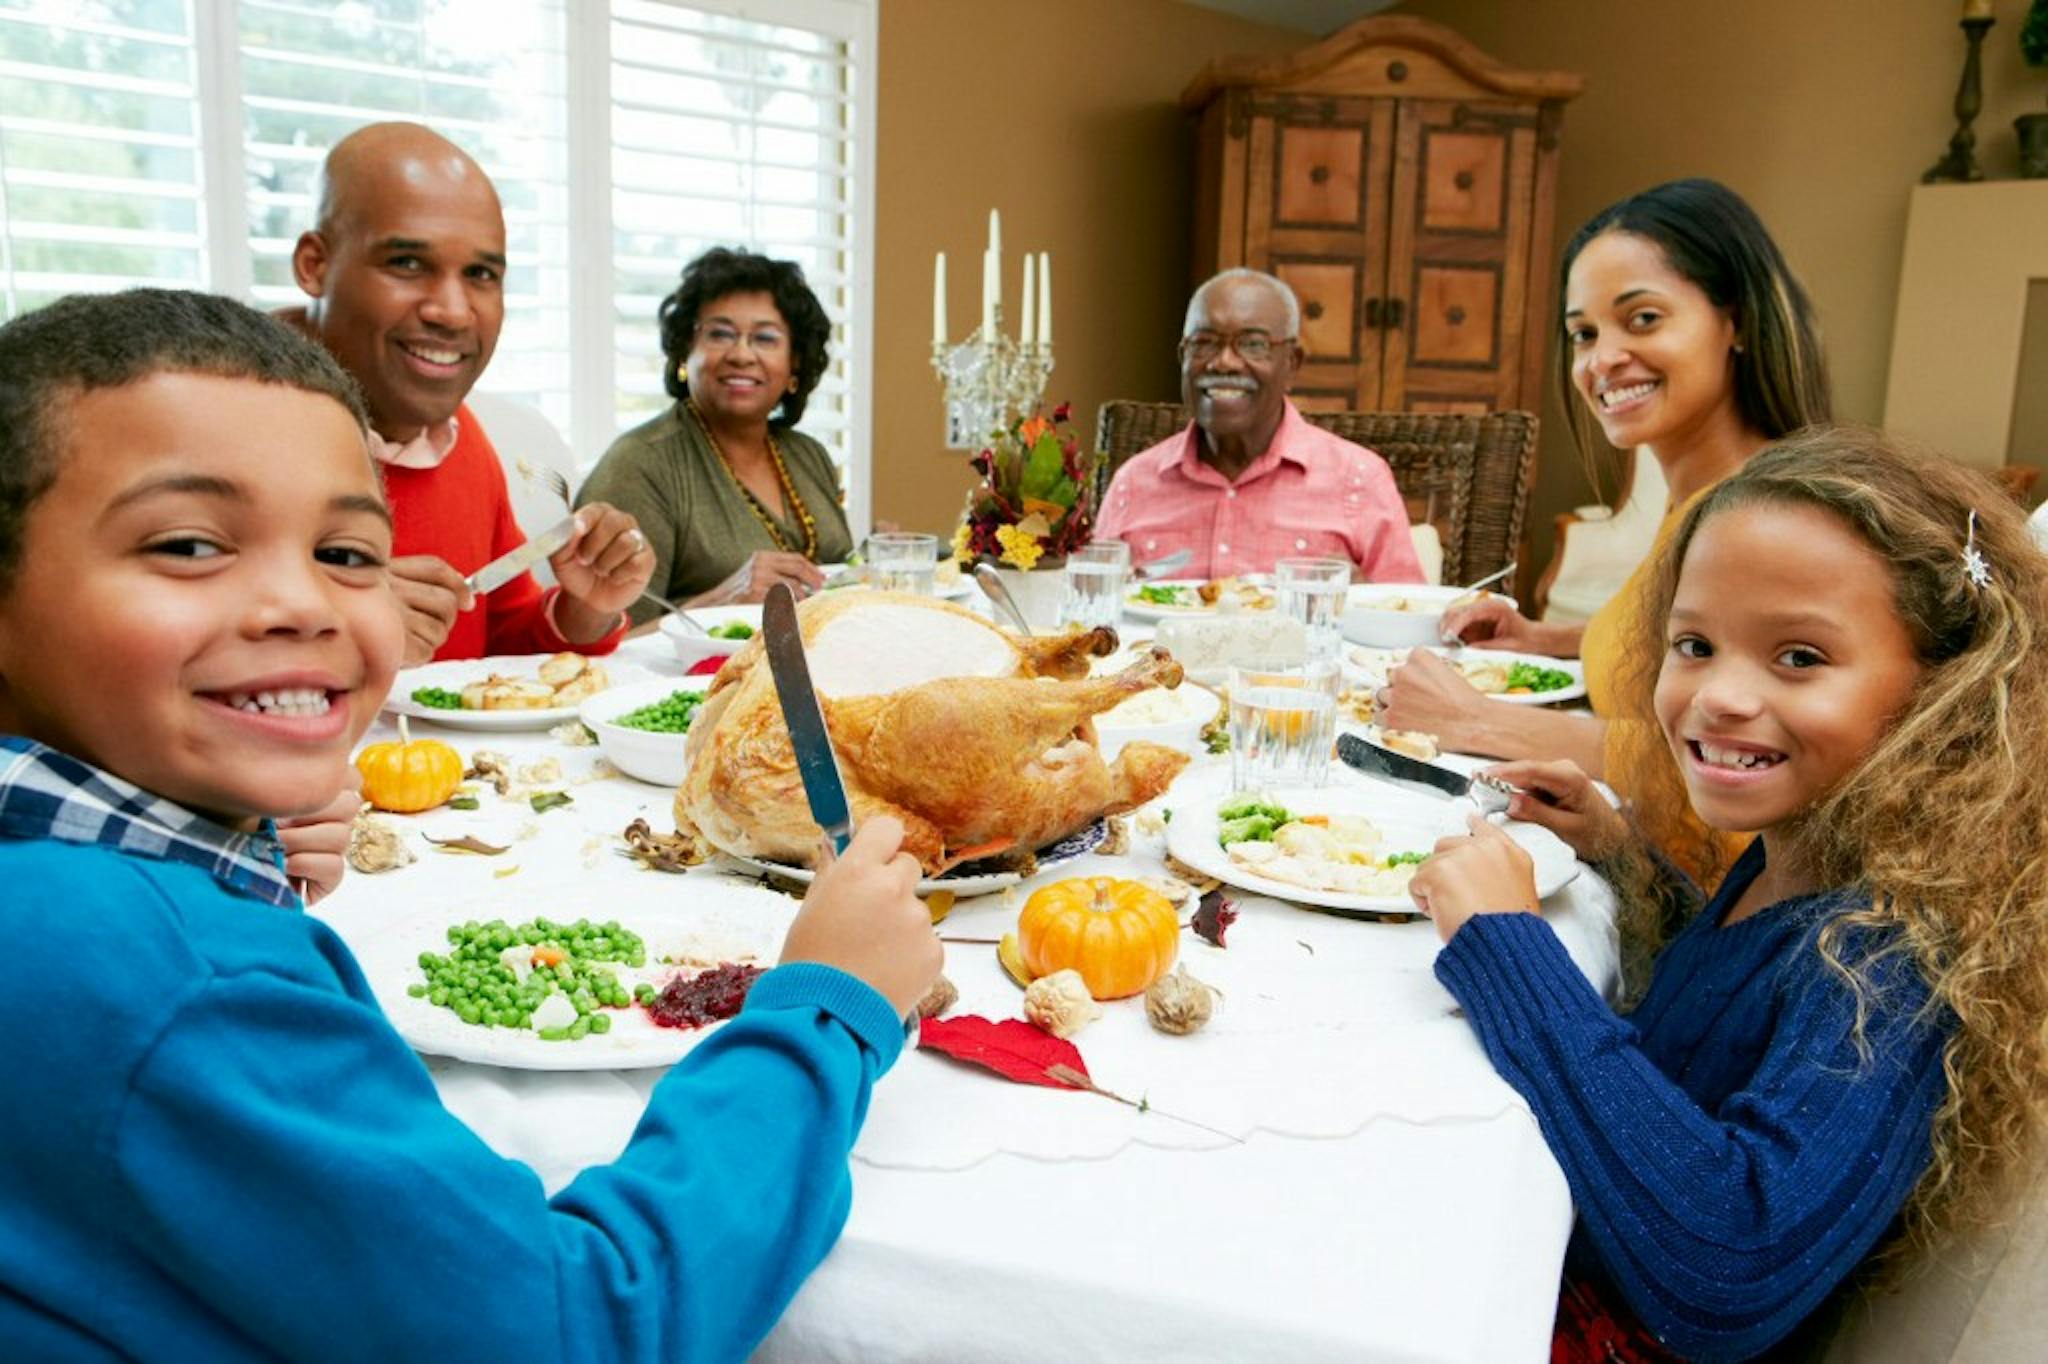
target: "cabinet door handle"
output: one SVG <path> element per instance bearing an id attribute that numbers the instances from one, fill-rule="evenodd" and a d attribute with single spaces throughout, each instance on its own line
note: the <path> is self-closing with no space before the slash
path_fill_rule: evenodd
<path id="1" fill-rule="evenodd" d="M 1384 300 L 1377 297 L 1366 299 L 1364 306 L 1364 316 L 1367 327 L 1376 330 L 1384 326 L 1383 316 Z"/>
<path id="2" fill-rule="evenodd" d="M 1330 176 L 1330 170 L 1325 166 L 1318 165 L 1312 168 L 1309 173 L 1311 183 L 1321 185 L 1327 182 Z"/>
<path id="3" fill-rule="evenodd" d="M 1303 314 L 1307 319 L 1313 321 L 1321 318 L 1324 312 L 1324 306 L 1318 301 L 1310 301 L 1303 306 Z"/>
<path id="4" fill-rule="evenodd" d="M 1400 328 L 1403 324 L 1405 312 L 1405 301 L 1398 297 L 1386 299 L 1385 310 L 1385 326 L 1391 330 Z"/>
<path id="5" fill-rule="evenodd" d="M 1465 311 L 1461 306 L 1453 305 L 1446 312 L 1446 319 L 1451 326 L 1461 326 L 1466 317 Z"/>

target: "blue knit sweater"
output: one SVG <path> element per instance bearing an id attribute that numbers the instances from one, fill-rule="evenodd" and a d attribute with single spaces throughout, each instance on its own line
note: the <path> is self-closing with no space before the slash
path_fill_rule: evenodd
<path id="1" fill-rule="evenodd" d="M 821 965 L 782 966 L 758 979 L 742 1013 L 703 1041 L 658 1085 L 625 1153 L 548 1199 L 531 1169 L 498 1156 L 441 1105 L 426 1069 L 384 1019 L 346 947 L 318 920 L 233 893 L 201 868 L 92 845 L 0 837 L 0 922 L 6 925 L 6 1061 L 0 1079 L 0 1353 L 12 1359 L 557 1361 L 739 1360 L 751 1351 L 837 1236 L 851 1203 L 847 1159 L 876 1078 L 898 1056 L 903 1029 L 884 999 L 859 980 Z"/>
<path id="2" fill-rule="evenodd" d="M 1573 1251 L 1592 1254 L 1644 1324 L 1677 1353 L 1700 1360 L 1747 1359 L 1785 1338 L 1839 1286 L 1891 1226 L 1930 1157 L 1930 1120 L 1947 1093 L 1941 1060 L 1948 1029 L 1922 1016 L 1928 993 L 1912 963 L 1897 954 L 1874 963 L 1878 994 L 1865 1024 L 1866 1056 L 1856 1046 L 1854 997 L 1817 955 L 1814 934 L 1850 901 L 1840 892 L 1790 899 L 1725 928 L 1721 919 L 1765 863 L 1760 839 L 1744 853 L 1715 897 L 1659 955 L 1648 992 L 1632 1016 L 1618 1018 L 1594 991 L 1542 918 L 1528 914 L 1480 915 L 1463 925 L 1437 959 L 1436 974 L 1458 1000 L 1497 1069 L 1526 1098 L 1567 1178 L 1580 1215 Z M 1881 946 L 1865 936 L 1850 949 L 1859 955 Z"/>

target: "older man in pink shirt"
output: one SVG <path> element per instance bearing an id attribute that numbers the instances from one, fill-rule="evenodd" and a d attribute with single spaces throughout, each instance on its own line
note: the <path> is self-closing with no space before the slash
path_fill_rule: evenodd
<path id="1" fill-rule="evenodd" d="M 1139 564 L 1185 548 L 1193 553 L 1189 576 L 1218 577 L 1270 570 L 1281 557 L 1312 556 L 1347 559 L 1359 580 L 1420 583 L 1424 578 L 1392 472 L 1380 456 L 1308 423 L 1286 397 L 1301 363 L 1298 303 L 1287 284 L 1266 273 L 1235 268 L 1218 275 L 1198 289 L 1189 306 L 1180 348 L 1184 403 L 1194 415 L 1189 428 L 1132 457 L 1116 472 L 1098 516 L 1097 536 L 1126 540 Z"/>

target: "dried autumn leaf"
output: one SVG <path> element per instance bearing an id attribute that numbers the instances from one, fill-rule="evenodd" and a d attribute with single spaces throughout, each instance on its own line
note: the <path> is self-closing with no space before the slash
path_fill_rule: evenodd
<path id="1" fill-rule="evenodd" d="M 957 900 L 957 893 L 950 890 L 939 890 L 933 892 L 924 899 L 932 921 L 934 925 L 941 923 L 951 912 Z"/>
<path id="2" fill-rule="evenodd" d="M 1052 1073 L 1057 1066 L 1086 1078 L 1088 1067 L 1073 1043 L 1057 1038 L 1020 1019 L 991 1020 L 977 1015 L 963 1015 L 951 1018 L 925 1018 L 920 1022 L 919 1047 L 989 1069 L 1015 1082 L 1065 1089 L 1084 1087 Z"/>
<path id="3" fill-rule="evenodd" d="M 1238 912 L 1219 888 L 1211 890 L 1202 896 L 1192 923 L 1193 931 L 1217 948 L 1227 948 L 1225 938 L 1228 928 L 1238 919 Z"/>
<path id="4" fill-rule="evenodd" d="M 465 836 L 449 839 L 437 839 L 430 835 L 422 835 L 428 843 L 444 851 L 470 853 L 487 856 L 499 855 L 509 851 L 507 847 L 488 844 L 472 836 Z"/>
<path id="5" fill-rule="evenodd" d="M 1028 988 L 1035 977 L 1024 960 L 1015 933 L 1004 934 L 998 945 L 997 958 L 1007 974 L 1020 986 Z"/>
<path id="6" fill-rule="evenodd" d="M 529 799 L 529 804 L 536 814 L 543 813 L 550 809 L 566 806 L 573 803 L 573 798 L 565 791 L 541 791 L 533 794 Z"/>

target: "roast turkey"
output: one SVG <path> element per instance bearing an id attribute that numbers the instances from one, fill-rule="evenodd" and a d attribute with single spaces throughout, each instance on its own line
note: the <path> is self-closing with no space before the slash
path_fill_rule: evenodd
<path id="1" fill-rule="evenodd" d="M 1185 754 L 1157 745 L 1134 741 L 1106 764 L 1096 745 L 1092 717 L 1149 687 L 1179 685 L 1182 669 L 1160 650 L 1109 676 L 1089 677 L 1090 661 L 1115 650 L 1115 632 L 1105 629 L 1047 639 L 1020 638 L 955 605 L 916 596 L 850 590 L 813 597 L 798 608 L 799 625 L 856 821 L 886 812 L 903 820 L 907 849 L 929 876 L 963 859 L 1001 852 L 1027 853 L 1082 828 L 1103 814 L 1123 812 L 1160 795 L 1187 762 Z M 760 638 L 744 645 L 718 673 L 689 731 L 687 773 L 675 800 L 677 822 L 729 852 L 797 865 L 813 863 L 821 833 L 810 813 Z"/>

